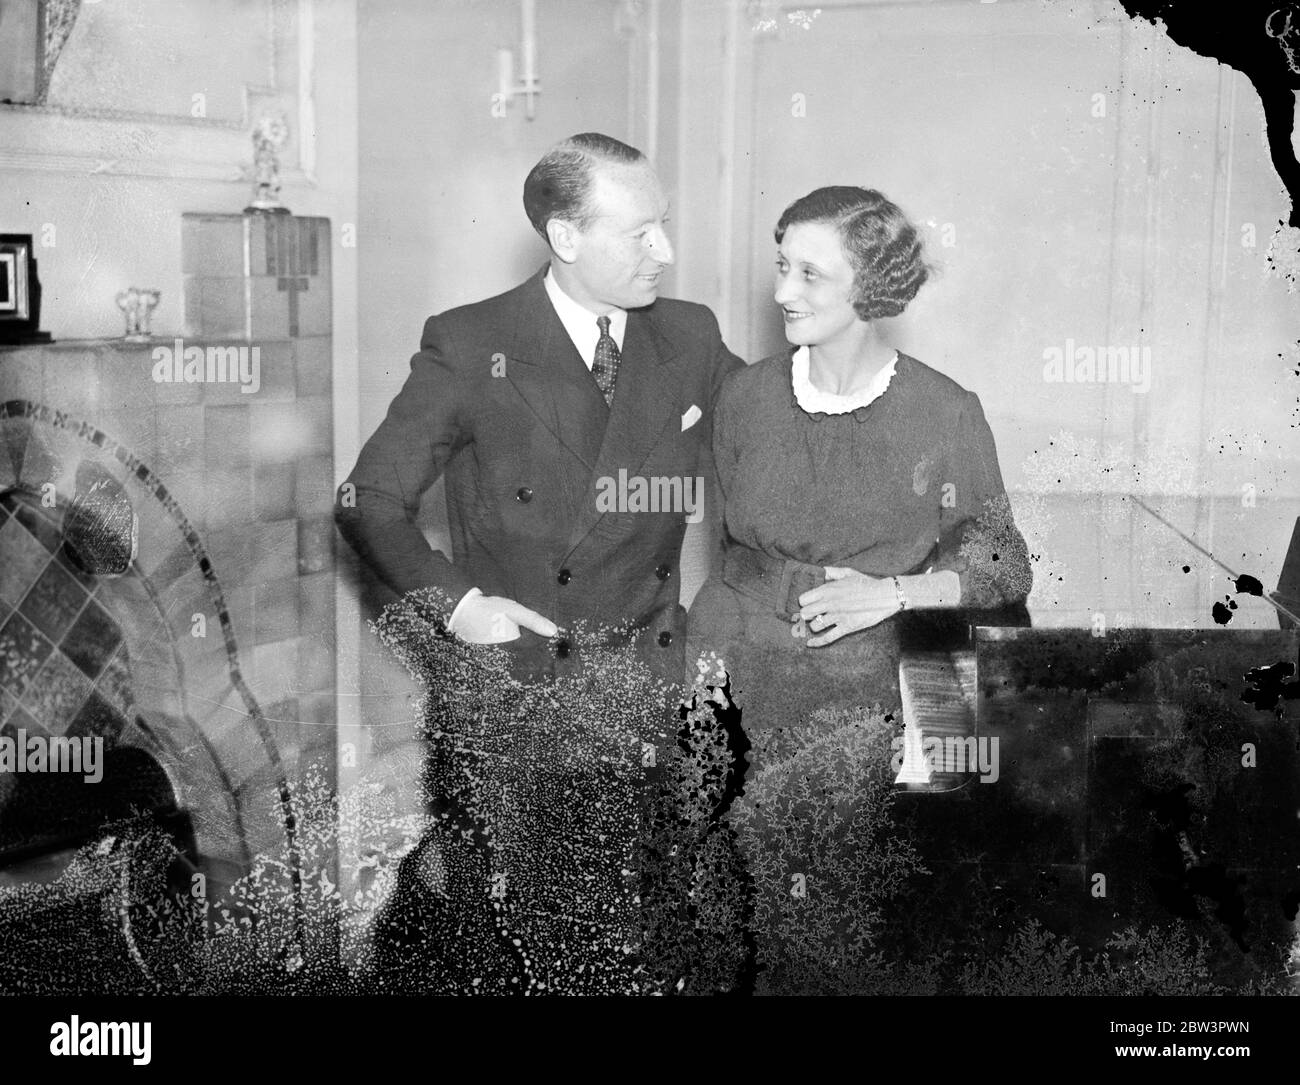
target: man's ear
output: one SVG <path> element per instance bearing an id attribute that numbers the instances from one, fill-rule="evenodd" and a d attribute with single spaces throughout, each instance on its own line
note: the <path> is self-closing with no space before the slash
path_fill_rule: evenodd
<path id="1" fill-rule="evenodd" d="M 580 232 L 572 222 L 559 218 L 551 218 L 546 225 L 547 238 L 553 252 L 563 263 L 574 263 L 577 254 Z"/>

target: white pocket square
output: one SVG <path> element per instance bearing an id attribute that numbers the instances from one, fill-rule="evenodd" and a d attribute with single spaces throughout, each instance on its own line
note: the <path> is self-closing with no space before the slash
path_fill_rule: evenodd
<path id="1" fill-rule="evenodd" d="M 690 408 L 683 414 L 681 422 L 681 430 L 684 432 L 695 424 L 702 417 L 702 412 L 697 405 L 692 404 Z"/>

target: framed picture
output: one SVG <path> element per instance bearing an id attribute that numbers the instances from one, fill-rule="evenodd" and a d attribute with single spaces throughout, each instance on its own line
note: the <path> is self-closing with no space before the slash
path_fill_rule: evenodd
<path id="1" fill-rule="evenodd" d="M 24 235 L 3 235 L 4 240 L 0 240 L 0 321 L 26 321 L 30 319 L 31 301 L 29 289 L 28 263 L 31 256 L 31 238 Z"/>
<path id="2" fill-rule="evenodd" d="M 8 345 L 50 341 L 49 335 L 39 331 L 41 299 L 41 290 L 33 250 L 33 239 L 31 234 L 0 234 L 0 344 Z"/>
<path id="3" fill-rule="evenodd" d="M 40 102 L 43 64 L 42 48 L 43 44 L 42 7 L 36 0 L 19 0 L 15 3 L 0 4 L 0 101 L 22 104 Z"/>

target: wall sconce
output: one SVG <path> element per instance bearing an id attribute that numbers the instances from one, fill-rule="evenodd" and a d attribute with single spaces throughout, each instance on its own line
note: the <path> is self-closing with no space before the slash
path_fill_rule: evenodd
<path id="1" fill-rule="evenodd" d="M 521 80 L 517 83 L 514 78 L 514 53 L 508 49 L 498 50 L 498 89 L 497 100 L 504 105 L 510 103 L 517 94 L 525 98 L 525 115 L 530 122 L 535 116 L 535 100 L 541 89 L 536 68 L 536 27 L 535 0 L 521 0 L 521 48 L 523 56 L 523 71 Z"/>

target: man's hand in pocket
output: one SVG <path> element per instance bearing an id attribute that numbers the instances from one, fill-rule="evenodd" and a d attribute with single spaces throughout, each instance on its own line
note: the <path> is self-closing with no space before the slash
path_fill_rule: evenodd
<path id="1" fill-rule="evenodd" d="M 519 639 L 522 626 L 546 638 L 554 636 L 558 631 L 555 624 L 540 614 L 511 599 L 503 597 L 482 595 L 475 589 L 462 600 L 448 624 L 448 630 L 466 642 L 482 644 L 501 643 Z"/>

